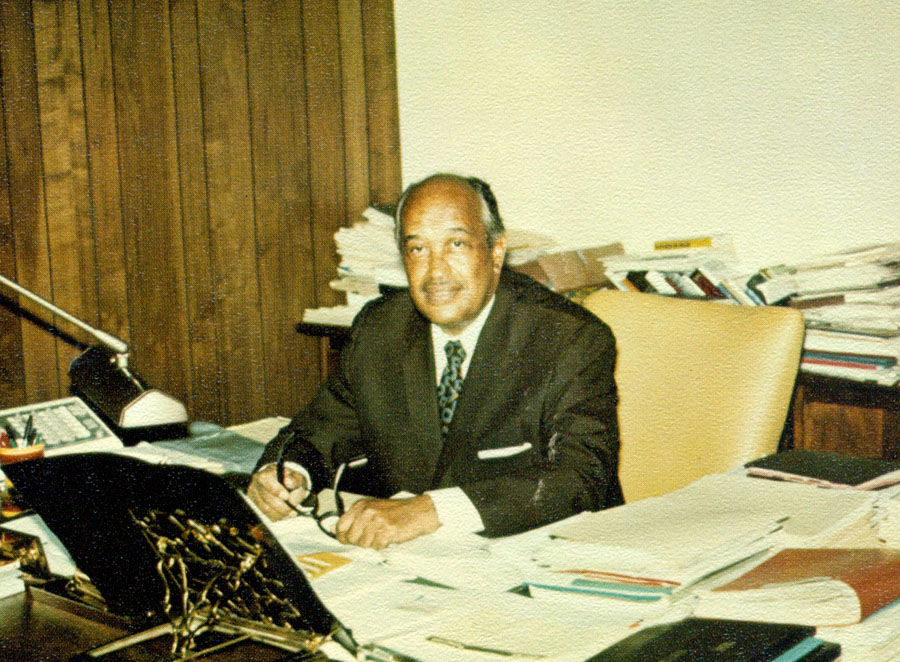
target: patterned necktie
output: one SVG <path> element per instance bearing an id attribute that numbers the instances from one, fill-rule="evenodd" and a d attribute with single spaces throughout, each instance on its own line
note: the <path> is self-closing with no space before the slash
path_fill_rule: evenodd
<path id="1" fill-rule="evenodd" d="M 461 369 L 465 356 L 465 351 L 459 341 L 448 341 L 445 347 L 447 358 L 447 364 L 443 370 L 438 388 L 438 401 L 441 420 L 441 429 L 442 435 L 446 435 L 454 414 L 463 380 Z"/>

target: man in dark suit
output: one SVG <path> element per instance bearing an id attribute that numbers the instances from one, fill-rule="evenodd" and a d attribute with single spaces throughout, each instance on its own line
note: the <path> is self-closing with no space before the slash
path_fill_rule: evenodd
<path id="1" fill-rule="evenodd" d="M 357 315 L 337 369 L 309 405 L 267 445 L 247 492 L 269 517 L 283 518 L 308 492 L 330 486 L 337 467 L 360 454 L 369 460 L 364 467 L 343 469 L 341 488 L 373 496 L 353 504 L 337 524 L 337 538 L 343 542 L 379 548 L 429 533 L 445 524 L 497 536 L 528 529 L 577 513 L 623 503 L 617 473 L 619 445 L 614 378 L 615 344 L 609 328 L 589 312 L 522 275 L 503 268 L 506 246 L 503 227 L 492 191 L 482 180 L 437 174 L 408 188 L 397 208 L 397 236 L 410 288 L 372 301 Z M 275 466 L 281 458 L 292 468 L 279 483 Z M 407 498 L 389 498 L 399 492 L 411 493 Z"/>

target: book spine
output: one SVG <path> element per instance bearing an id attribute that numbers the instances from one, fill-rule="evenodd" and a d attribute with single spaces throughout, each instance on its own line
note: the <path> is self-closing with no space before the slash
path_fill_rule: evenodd
<path id="1" fill-rule="evenodd" d="M 646 272 L 645 277 L 647 281 L 654 290 L 661 295 L 674 296 L 680 294 L 678 288 L 661 272 L 651 270 Z"/>
<path id="2" fill-rule="evenodd" d="M 727 298 L 725 294 L 719 290 L 715 284 L 699 269 L 696 270 L 690 274 L 690 279 L 695 282 L 707 297 L 714 299 L 723 299 Z"/>
<path id="3" fill-rule="evenodd" d="M 607 270 L 605 273 L 606 276 L 616 289 L 623 291 L 639 291 L 626 277 L 626 272 Z"/>
<path id="4" fill-rule="evenodd" d="M 626 280 L 632 284 L 637 291 L 648 293 L 655 293 L 656 291 L 650 283 L 646 276 L 647 272 L 645 271 L 638 271 L 635 270 L 626 272 Z"/>
<path id="5" fill-rule="evenodd" d="M 803 349 L 802 358 L 807 359 L 827 360 L 859 364 L 866 364 L 884 368 L 895 367 L 898 363 L 898 357 L 894 356 L 867 354 L 861 354 L 849 352 L 834 352 L 817 350 Z"/>
<path id="6" fill-rule="evenodd" d="M 869 363 L 855 362 L 832 359 L 825 359 L 808 357 L 804 357 L 800 360 L 802 365 L 817 365 L 868 370 L 877 370 L 880 366 Z"/>

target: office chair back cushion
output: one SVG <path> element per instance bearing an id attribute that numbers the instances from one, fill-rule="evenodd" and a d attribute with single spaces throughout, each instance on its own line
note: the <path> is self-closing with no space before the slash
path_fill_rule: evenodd
<path id="1" fill-rule="evenodd" d="M 788 410 L 803 343 L 804 323 L 799 311 L 787 308 L 742 306 L 602 289 L 586 298 L 584 306 L 608 324 L 616 337 L 618 355 L 615 375 L 619 393 L 619 417 L 621 441 L 620 476 L 626 502 L 673 491 L 707 474 L 727 471 L 750 460 L 776 451 Z"/>

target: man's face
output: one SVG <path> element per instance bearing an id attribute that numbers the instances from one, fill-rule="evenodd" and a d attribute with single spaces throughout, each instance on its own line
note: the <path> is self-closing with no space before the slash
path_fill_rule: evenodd
<path id="1" fill-rule="evenodd" d="M 486 231 L 481 220 L 481 203 L 477 193 L 464 184 L 451 180 L 428 181 L 411 193 L 404 204 L 401 222 L 403 259 L 413 301 L 422 314 L 450 334 L 458 334 L 478 315 L 494 293 L 505 256 L 505 239 L 498 238 L 492 249 L 488 248 Z"/>

